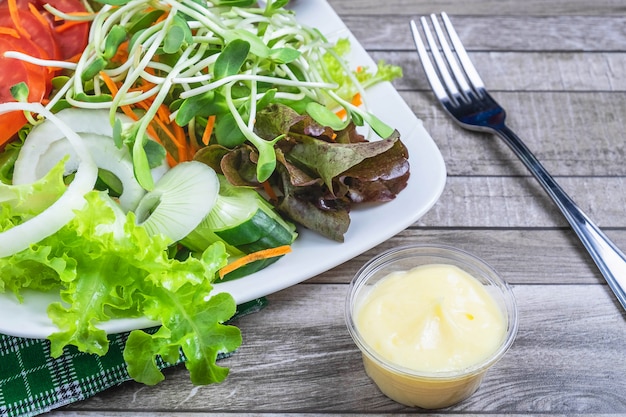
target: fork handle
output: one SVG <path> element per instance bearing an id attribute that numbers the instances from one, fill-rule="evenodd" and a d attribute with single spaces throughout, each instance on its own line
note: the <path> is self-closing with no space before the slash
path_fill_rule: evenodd
<path id="1" fill-rule="evenodd" d="M 496 129 L 496 133 L 501 137 L 526 166 L 557 205 L 597 265 L 609 286 L 624 309 L 626 309 L 626 256 L 618 248 L 590 219 L 575 203 L 559 185 L 517 135 L 510 128 L 503 124 Z"/>

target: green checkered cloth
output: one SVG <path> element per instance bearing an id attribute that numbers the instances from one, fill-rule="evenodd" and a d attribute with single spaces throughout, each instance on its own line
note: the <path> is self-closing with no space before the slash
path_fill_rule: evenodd
<path id="1" fill-rule="evenodd" d="M 66 348 L 64 355 L 55 359 L 50 356 L 50 343 L 46 340 L 19 338 L 0 334 L 0 417 L 34 416 L 68 404 L 86 399 L 108 388 L 130 380 L 123 357 L 123 351 L 129 332 L 109 336 L 110 344 L 108 353 L 102 357 L 83 353 L 71 348 Z M 256 312 L 263 308 L 268 303 L 264 297 L 238 306 L 234 319 Z M 177 364 L 157 363 L 161 369 L 184 362 L 182 354 Z M 230 356 L 233 352 L 220 355 L 218 359 Z"/>

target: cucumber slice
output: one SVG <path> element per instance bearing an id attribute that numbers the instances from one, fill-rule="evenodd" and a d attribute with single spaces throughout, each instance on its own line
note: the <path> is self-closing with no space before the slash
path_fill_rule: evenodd
<path id="1" fill-rule="evenodd" d="M 193 251 L 201 251 L 217 240 L 225 243 L 230 255 L 235 257 L 265 249 L 290 244 L 294 241 L 297 235 L 294 224 L 286 221 L 253 189 L 232 186 L 223 176 L 219 175 L 220 187 L 219 194 L 214 207 L 208 215 L 193 232 L 180 242 Z"/>
<path id="2" fill-rule="evenodd" d="M 236 247 L 245 253 L 250 253 L 268 248 L 291 244 L 294 238 L 294 232 L 286 228 L 276 220 L 275 216 L 268 215 L 264 210 L 259 208 L 253 215 L 238 225 L 225 229 L 215 231 L 215 234 L 223 240 Z"/>

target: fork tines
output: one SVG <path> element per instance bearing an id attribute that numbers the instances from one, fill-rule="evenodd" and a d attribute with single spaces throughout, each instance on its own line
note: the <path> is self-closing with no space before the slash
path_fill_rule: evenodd
<path id="1" fill-rule="evenodd" d="M 484 84 L 469 57 L 448 17 L 446 13 L 441 13 L 441 19 L 445 28 L 445 33 L 436 15 L 431 13 L 430 18 L 436 36 L 436 40 L 429 27 L 428 21 L 425 16 L 420 18 L 421 26 L 428 45 L 427 50 L 415 21 L 411 20 L 410 24 L 413 36 L 420 60 L 432 89 L 439 100 L 448 98 L 456 104 L 461 100 L 469 101 L 471 95 L 475 94 L 479 97 L 483 96 Z"/>

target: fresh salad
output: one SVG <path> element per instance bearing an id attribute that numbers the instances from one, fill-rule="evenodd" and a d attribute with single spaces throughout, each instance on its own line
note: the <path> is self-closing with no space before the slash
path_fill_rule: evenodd
<path id="1" fill-rule="evenodd" d="M 58 331 L 49 336 L 52 356 L 58 357 L 69 344 L 92 354 L 105 355 L 109 341 L 97 324 L 117 318 L 146 317 L 162 324 L 156 332 L 131 331 L 124 354 L 130 376 L 141 383 L 156 384 L 164 378 L 157 365 L 161 361 L 175 363 L 182 351 L 193 384 L 207 384 L 224 380 L 229 370 L 215 364 L 218 353 L 234 351 L 241 343 L 240 330 L 227 323 L 237 309 L 231 295 L 211 292 L 216 280 L 236 279 L 264 268 L 288 253 L 300 227 L 308 228 L 340 243 L 350 224 L 350 208 L 359 203 L 389 201 L 406 186 L 409 175 L 408 155 L 397 131 L 368 111 L 366 88 L 401 76 L 400 68 L 380 62 L 376 68 L 351 68 L 346 58 L 351 46 L 346 38 L 331 43 L 317 30 L 298 23 L 286 0 L 265 1 L 262 6 L 251 0 L 0 0 L 0 293 L 9 291 L 22 300 L 24 289 L 59 292 L 62 300 L 49 306 L 47 312 Z"/>

